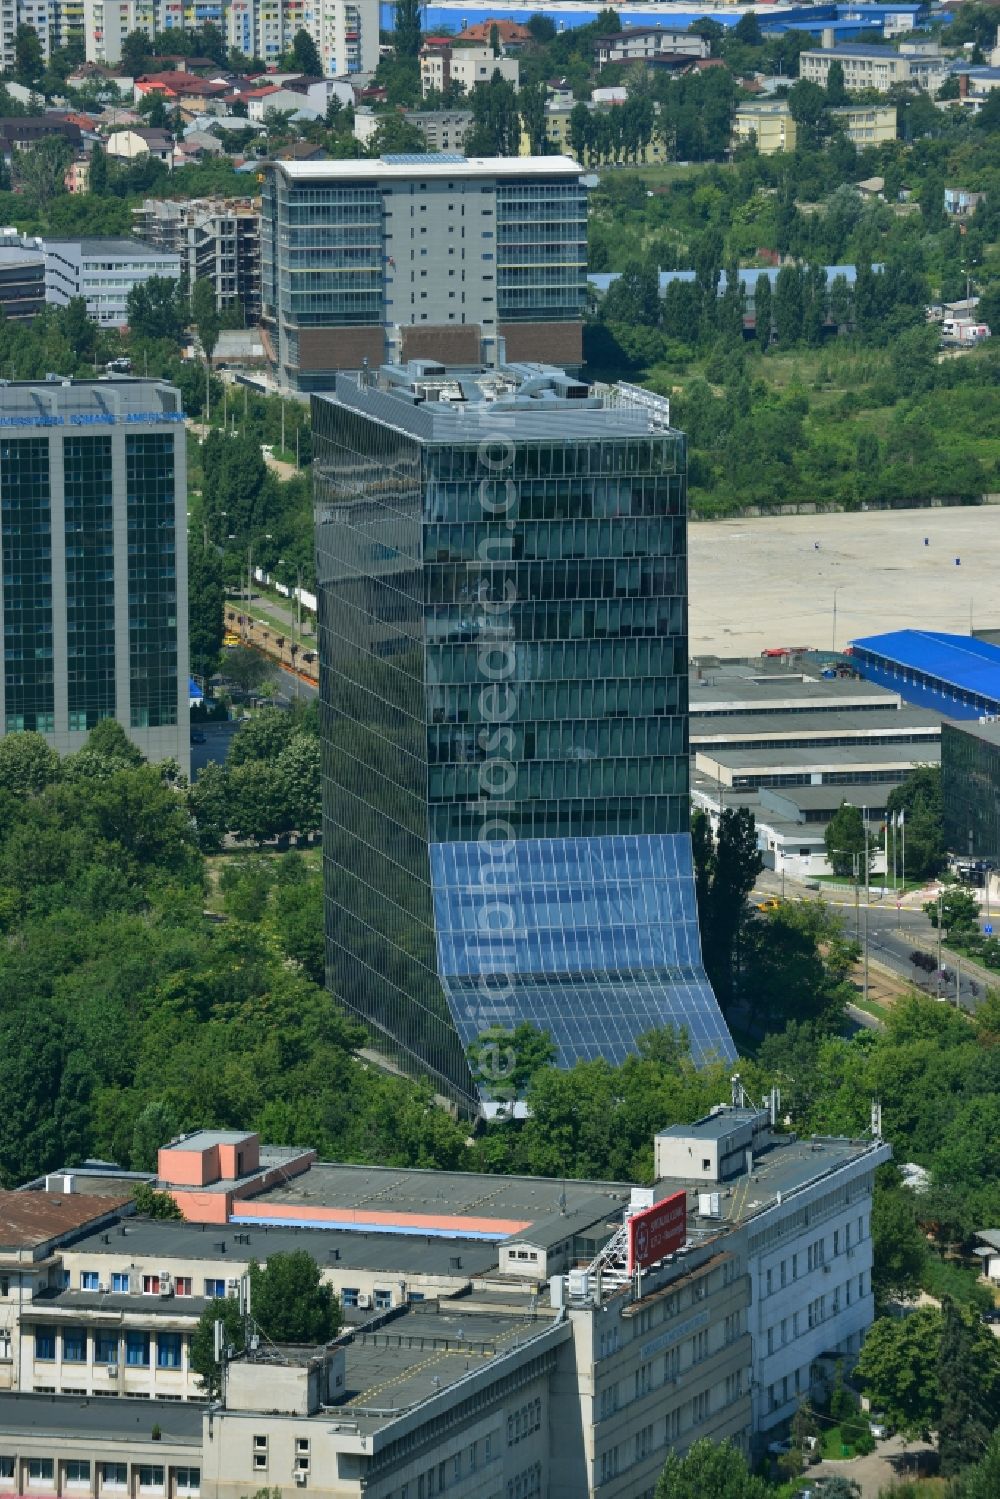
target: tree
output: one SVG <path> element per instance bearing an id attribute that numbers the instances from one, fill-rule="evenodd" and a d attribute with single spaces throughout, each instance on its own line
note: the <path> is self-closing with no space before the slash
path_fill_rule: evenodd
<path id="1" fill-rule="evenodd" d="M 869 1330 L 858 1360 L 857 1373 L 874 1407 L 884 1412 L 890 1423 L 909 1436 L 926 1438 L 938 1426 L 941 1410 L 941 1394 L 939 1364 L 942 1328 L 942 1313 L 936 1306 L 919 1307 L 901 1318 L 880 1317 Z"/>
<path id="2" fill-rule="evenodd" d="M 168 339 L 176 344 L 181 344 L 187 320 L 187 308 L 181 284 L 176 278 L 152 276 L 144 282 L 136 283 L 129 292 L 127 306 L 130 331 L 138 337 L 152 339 Z"/>
<path id="3" fill-rule="evenodd" d="M 548 144 L 545 107 L 546 99 L 546 85 L 541 81 L 533 85 L 526 84 L 520 88 L 518 97 L 522 126 L 529 139 L 532 155 L 541 155 L 545 153 Z M 1000 328 L 1000 322 L 996 325 Z"/>
<path id="4" fill-rule="evenodd" d="M 773 312 L 777 341 L 786 350 L 801 340 L 804 326 L 804 305 L 802 273 L 797 265 L 785 265 L 779 270 L 773 293 Z"/>
<path id="5" fill-rule="evenodd" d="M 499 1027 L 483 1033 L 469 1049 L 468 1056 L 474 1078 L 483 1084 L 491 1097 L 512 1099 L 522 1095 L 536 1072 L 555 1063 L 556 1049 L 548 1032 L 540 1030 L 529 1022 L 524 1022 L 509 1030 Z"/>
<path id="6" fill-rule="evenodd" d="M 14 37 L 14 78 L 20 85 L 30 88 L 39 82 L 43 74 L 45 66 L 41 42 L 38 34 L 34 27 L 26 23 L 22 23 L 17 26 Z"/>
<path id="7" fill-rule="evenodd" d="M 827 99 L 825 91 L 821 87 L 810 80 L 800 78 L 789 91 L 788 100 L 789 109 L 798 128 L 798 144 L 800 148 L 814 148 L 818 146 L 824 130 Z"/>
<path id="8" fill-rule="evenodd" d="M 419 56 L 421 42 L 421 9 L 419 0 L 396 0 L 393 43 L 396 60 L 415 59 Z"/>
<path id="9" fill-rule="evenodd" d="M 527 25 L 533 39 L 537 44 L 544 45 L 554 40 L 557 33 L 555 24 L 551 17 L 541 12 L 535 12 L 528 18 Z"/>
<path id="10" fill-rule="evenodd" d="M 471 99 L 473 122 L 465 143 L 465 150 L 469 156 L 516 156 L 520 150 L 521 120 L 517 93 L 512 83 L 495 72 L 489 83 L 477 83 L 472 90 Z"/>
<path id="11" fill-rule="evenodd" d="M 236 1298 L 217 1298 L 206 1306 L 191 1337 L 189 1360 L 191 1370 L 200 1378 L 202 1388 L 209 1399 L 217 1398 L 221 1391 L 221 1367 L 215 1356 L 215 1323 L 222 1321 L 224 1345 L 237 1353 L 243 1352 L 245 1347 L 245 1323 Z"/>
<path id="12" fill-rule="evenodd" d="M 133 1187 L 132 1196 L 136 1206 L 136 1211 L 139 1215 L 159 1221 L 183 1221 L 183 1214 L 174 1199 L 168 1192 L 158 1191 L 145 1182 L 140 1182 Z"/>
<path id="13" fill-rule="evenodd" d="M 940 923 L 947 936 L 975 930 L 980 916 L 980 906 L 971 891 L 961 886 L 953 886 L 944 891 L 940 900 Z M 923 909 L 935 929 L 939 923 L 939 901 L 935 899 L 924 904 Z"/>
<path id="14" fill-rule="evenodd" d="M 145 33 L 135 29 L 126 35 L 122 42 L 121 51 L 121 67 L 124 74 L 136 77 L 145 72 L 149 56 L 149 40 Z"/>
<path id="15" fill-rule="evenodd" d="M 867 874 L 864 864 L 866 844 L 865 826 L 861 809 L 843 801 L 826 828 L 825 839 L 827 856 L 834 874 L 864 879 Z"/>
<path id="16" fill-rule="evenodd" d="M 996 1499 L 996 1495 L 1000 1493 L 1000 1433 L 995 1431 L 981 1460 L 973 1467 L 963 1472 L 959 1480 L 952 1487 L 953 1499 Z"/>
<path id="17" fill-rule="evenodd" d="M 902 1299 L 916 1294 L 928 1252 L 926 1241 L 918 1226 L 914 1200 L 909 1190 L 878 1181 L 873 1200 L 871 1231 L 873 1243 L 873 1260 L 872 1283 L 877 1305 L 881 1305 L 888 1299 Z"/>
<path id="18" fill-rule="evenodd" d="M 169 1105 L 160 1100 L 154 1100 L 147 1104 L 138 1117 L 134 1128 L 131 1153 L 132 1170 L 149 1171 L 157 1169 L 159 1149 L 173 1138 L 177 1130 L 176 1119 Z"/>
<path id="19" fill-rule="evenodd" d="M 657 327 L 659 321 L 660 307 L 658 280 L 655 266 L 647 262 L 634 261 L 628 264 L 608 289 L 601 307 L 601 316 L 605 322 Z"/>
<path id="20" fill-rule="evenodd" d="M 228 652 L 225 661 L 224 674 L 237 688 L 247 693 L 263 688 L 267 684 L 272 682 L 277 674 L 277 668 L 274 662 L 257 651 L 241 646 Z"/>
<path id="21" fill-rule="evenodd" d="M 765 272 L 757 276 L 754 286 L 755 338 L 761 349 L 765 352 L 770 345 L 772 336 L 773 314 L 772 288 L 770 278 Z"/>
<path id="22" fill-rule="evenodd" d="M 227 782 L 228 798 L 228 827 L 240 839 L 253 841 L 259 845 L 290 829 L 285 792 L 280 770 L 276 764 L 253 761 L 235 767 L 228 772 Z"/>
<path id="23" fill-rule="evenodd" d="M 979 1318 L 961 1309 L 951 1297 L 944 1297 L 942 1304 L 942 1322 L 938 1366 L 938 1378 L 941 1395 L 938 1440 L 942 1471 L 946 1476 L 955 1474 L 984 1456 L 992 1433 L 1000 1423 L 1000 1345 Z"/>
<path id="24" fill-rule="evenodd" d="M 146 95 L 139 107 L 141 111 L 145 116 L 149 127 L 155 129 L 168 130 L 170 121 L 166 99 L 161 90 L 157 89 Z"/>
<path id="25" fill-rule="evenodd" d="M 220 319 L 216 304 L 216 296 L 213 284 L 206 278 L 197 278 L 192 286 L 190 301 L 190 315 L 197 328 L 206 363 L 210 364 L 211 358 L 218 340 L 220 329 Z"/>
<path id="26" fill-rule="evenodd" d="M 108 162 L 106 152 L 100 145 L 95 144 L 91 156 L 88 183 L 88 191 L 95 197 L 101 197 L 108 191 L 109 175 Z"/>
<path id="27" fill-rule="evenodd" d="M 584 162 L 588 148 L 592 140 L 593 128 L 591 113 L 583 102 L 577 102 L 570 113 L 568 130 L 570 147 L 573 155 L 580 163 Z"/>
<path id="28" fill-rule="evenodd" d="M 195 822 L 198 844 L 203 853 L 215 853 L 222 847 L 230 822 L 230 795 L 228 774 L 224 767 L 211 760 L 199 773 L 188 793 L 188 807 Z"/>
<path id="29" fill-rule="evenodd" d="M 828 106 L 834 107 L 846 104 L 848 100 L 843 65 L 838 59 L 834 59 L 828 70 L 826 82 L 826 93 Z"/>
<path id="30" fill-rule="evenodd" d="M 22 797 L 37 793 L 58 779 L 60 772 L 60 761 L 57 752 L 51 748 L 43 736 L 32 731 L 7 735 L 0 740 L 0 790 Z"/>
<path id="31" fill-rule="evenodd" d="M 296 729 L 296 723 L 292 715 L 277 708 L 265 707 L 245 722 L 231 744 L 227 763 L 232 767 L 254 761 L 277 762 L 290 743 Z"/>
<path id="32" fill-rule="evenodd" d="M 420 127 L 406 118 L 402 111 L 392 111 L 381 116 L 371 141 L 368 153 L 375 157 L 396 153 L 423 153 L 427 151 L 427 139 Z"/>
<path id="33" fill-rule="evenodd" d="M 747 898 L 763 865 L 757 843 L 755 818 L 748 808 L 727 808 L 720 815 L 717 841 L 713 837 L 704 814 L 696 813 L 692 819 L 695 859 L 696 890 L 699 894 L 699 914 L 705 963 L 714 988 L 724 1004 L 733 997 L 738 963 L 737 948 L 741 931 L 748 915 Z"/>
<path id="34" fill-rule="evenodd" d="M 290 58 L 291 66 L 303 75 L 320 78 L 324 76 L 324 68 L 317 45 L 311 35 L 305 29 L 299 29 L 294 36 Z"/>
<path id="35" fill-rule="evenodd" d="M 671 1452 L 663 1469 L 656 1490 L 655 1499 L 766 1499 L 770 1488 L 763 1479 L 751 1474 L 744 1455 L 726 1441 L 717 1445 L 707 1439 L 699 1439 L 682 1458 L 675 1452 Z"/>
<path id="36" fill-rule="evenodd" d="M 189 544 L 188 572 L 189 637 L 191 669 L 199 677 L 207 679 L 217 670 L 225 627 L 224 614 L 225 598 L 222 559 L 214 547 L 204 545 L 199 538 L 191 536 Z"/>
<path id="37" fill-rule="evenodd" d="M 896 844 L 894 864 L 902 875 L 903 856 L 905 850 L 906 872 L 919 879 L 933 878 L 944 867 L 946 857 L 940 766 L 921 766 L 910 772 L 899 786 L 893 789 L 886 802 L 886 850 Z M 900 812 L 904 817 L 903 829 L 897 824 Z"/>
<path id="38" fill-rule="evenodd" d="M 249 1267 L 252 1317 L 271 1342 L 316 1345 L 328 1343 L 336 1334 L 340 1325 L 340 1306 L 332 1287 L 322 1283 L 320 1267 L 306 1249 L 269 1255 L 265 1269 L 254 1262 Z"/>
<path id="39" fill-rule="evenodd" d="M 322 822 L 320 744 L 317 736 L 302 731 L 294 734 L 278 759 L 277 768 L 284 791 L 286 820 L 289 829 L 304 835 L 319 832 Z"/>
<path id="40" fill-rule="evenodd" d="M 39 216 L 45 217 L 54 198 L 66 193 L 65 176 L 73 155 L 69 142 L 62 135 L 51 135 L 29 148 L 15 149 L 13 167 L 15 179 Z"/>
<path id="41" fill-rule="evenodd" d="M 743 14 L 733 29 L 732 35 L 746 46 L 758 47 L 762 45 L 764 40 L 759 21 L 754 11 L 750 10 Z"/>

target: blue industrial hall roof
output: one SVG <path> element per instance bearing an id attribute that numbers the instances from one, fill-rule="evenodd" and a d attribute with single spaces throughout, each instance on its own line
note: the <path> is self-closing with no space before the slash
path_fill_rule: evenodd
<path id="1" fill-rule="evenodd" d="M 903 667 L 935 678 L 969 693 L 991 698 L 1000 698 L 1000 647 L 969 636 L 937 632 L 908 629 L 858 639 L 852 642 L 854 649 L 868 652 Z"/>

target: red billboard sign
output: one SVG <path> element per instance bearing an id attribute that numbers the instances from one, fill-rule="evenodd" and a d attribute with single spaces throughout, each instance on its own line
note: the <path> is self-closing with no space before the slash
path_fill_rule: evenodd
<path id="1" fill-rule="evenodd" d="M 638 1268 L 646 1268 L 674 1252 L 684 1244 L 686 1235 L 686 1192 L 682 1190 L 669 1196 L 652 1206 L 632 1215 L 627 1224 L 627 1268 L 630 1275 Z"/>

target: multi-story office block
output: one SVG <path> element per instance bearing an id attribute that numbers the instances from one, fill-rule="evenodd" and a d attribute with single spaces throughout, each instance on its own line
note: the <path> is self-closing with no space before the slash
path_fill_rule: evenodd
<path id="1" fill-rule="evenodd" d="M 45 306 L 45 260 L 42 252 L 24 249 L 19 246 L 0 244 L 0 305 L 7 321 L 31 321 Z"/>
<path id="2" fill-rule="evenodd" d="M 463 373 L 421 363 L 338 377 L 335 399 L 314 399 L 328 964 L 331 988 L 401 1064 L 428 1075 L 464 1108 L 478 1106 L 464 1051 L 482 1032 L 527 1021 L 551 1033 L 562 1066 L 583 1058 L 623 1059 L 651 1027 L 684 1027 L 696 1057 L 734 1057 L 732 1042 L 702 967 L 692 871 L 688 793 L 685 443 L 664 400 L 625 386 L 601 396 L 555 368 L 536 365 Z"/>
<path id="3" fill-rule="evenodd" d="M 181 259 L 178 253 L 159 249 L 136 240 L 102 237 L 67 239 L 22 235 L 15 228 L 0 229 L 0 250 L 21 252 L 44 259 L 45 301 L 65 307 L 71 299 L 82 297 L 85 301 L 88 315 L 103 327 L 125 327 L 128 322 L 128 298 L 132 288 L 154 277 L 178 279 L 181 273 Z"/>
<path id="4" fill-rule="evenodd" d="M 263 325 L 280 383 L 305 391 L 331 389 L 338 370 L 424 357 L 454 364 L 497 363 L 502 339 L 509 359 L 553 360 L 574 368 L 582 363 L 582 325 L 586 272 L 586 208 L 581 166 L 565 157 L 467 159 L 461 155 L 431 154 L 355 161 L 274 163 L 264 185 L 261 246 Z"/>
<path id="5" fill-rule="evenodd" d="M 256 323 L 260 312 L 260 211 L 256 199 L 229 200 L 145 200 L 141 208 L 133 210 L 136 232 L 148 245 L 180 255 L 181 276 L 190 288 L 198 280 L 209 280 L 215 291 L 217 308 L 220 312 L 235 306 L 242 309 L 247 326 Z"/>
<path id="6" fill-rule="evenodd" d="M 985 868 L 996 869 L 1000 863 L 1000 722 L 992 718 L 986 721 L 945 722 L 942 726 L 941 757 L 942 789 L 945 847 L 964 862 L 970 862 L 981 886 Z"/>
<path id="7" fill-rule="evenodd" d="M 100 719 L 114 716 L 150 759 L 175 758 L 186 772 L 189 760 L 189 695 L 187 629 L 185 435 L 178 391 L 162 382 L 139 380 L 50 380 L 7 384 L 0 391 L 0 546 L 4 563 L 2 730 L 42 732 L 59 751 L 77 750 Z"/>
<path id="8" fill-rule="evenodd" d="M 374 71 L 379 59 L 379 0 L 318 0 L 314 6 L 302 0 L 231 0 L 224 13 L 228 44 L 250 57 L 258 57 L 272 65 L 290 48 L 298 31 L 305 30 L 317 44 L 326 77 Z"/>

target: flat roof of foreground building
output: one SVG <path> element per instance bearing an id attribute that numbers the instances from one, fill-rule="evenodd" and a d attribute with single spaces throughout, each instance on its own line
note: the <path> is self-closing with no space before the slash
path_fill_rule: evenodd
<path id="1" fill-rule="evenodd" d="M 147 1440 L 154 1425 L 159 1425 L 165 1460 L 180 1447 L 201 1449 L 203 1410 L 197 1403 L 96 1396 L 75 1397 L 5 1392 L 0 1396 L 0 1432 L 14 1437 L 56 1431 L 59 1435 L 117 1442 Z"/>
<path id="2" fill-rule="evenodd" d="M 555 1243 L 596 1224 L 619 1219 L 632 1191 L 629 1184 L 569 1180 L 316 1162 L 296 1180 L 280 1183 L 250 1200 L 233 1203 L 233 1224 L 285 1223 L 307 1227 L 498 1241 L 531 1230 Z"/>
<path id="3" fill-rule="evenodd" d="M 332 401 L 428 443 L 503 445 L 506 440 L 544 439 L 583 445 L 604 439 L 661 435 L 681 436 L 670 424 L 669 400 L 623 382 L 614 386 L 590 385 L 566 373 L 561 367 L 538 363 L 510 363 L 497 368 L 447 366 L 427 360 L 414 360 L 405 365 L 384 365 L 375 374 L 364 370 L 338 374 L 332 394 L 316 394 L 316 401 Z"/>

